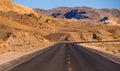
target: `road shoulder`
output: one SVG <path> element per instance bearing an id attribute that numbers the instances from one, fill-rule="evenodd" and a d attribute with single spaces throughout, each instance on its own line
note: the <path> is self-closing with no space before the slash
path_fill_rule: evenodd
<path id="1" fill-rule="evenodd" d="M 84 44 L 79 44 L 77 45 L 83 46 L 83 47 L 88 49 L 89 50 L 102 56 L 116 63 L 120 64 L 120 55 L 117 55 L 103 49 L 102 48 L 89 45 L 82 43 Z"/>

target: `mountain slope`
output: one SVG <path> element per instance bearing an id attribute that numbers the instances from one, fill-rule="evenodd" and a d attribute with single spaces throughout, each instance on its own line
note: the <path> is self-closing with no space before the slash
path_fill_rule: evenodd
<path id="1" fill-rule="evenodd" d="M 101 10 L 111 14 L 116 18 L 117 18 L 118 22 L 120 22 L 120 10 L 118 9 L 101 9 Z"/>
<path id="2" fill-rule="evenodd" d="M 47 17 L 46 17 L 35 12 L 31 9 L 17 4 L 12 2 L 9 0 L 0 0 L 0 54 L 3 53 L 10 52 L 14 51 L 14 46 L 18 47 L 20 48 L 16 48 L 16 51 L 25 51 L 26 48 L 29 48 L 25 46 L 28 45 L 29 45 L 30 48 L 32 48 L 32 50 L 38 48 L 46 46 L 43 44 L 47 44 L 51 42 L 49 41 L 42 36 L 41 35 L 40 33 L 43 33 L 44 31 L 39 28 L 37 28 L 37 25 L 43 28 L 41 28 L 41 29 L 47 27 L 47 25 L 43 25 L 43 24 L 46 20 Z M 41 24 L 41 26 L 39 25 L 40 21 L 40 19 L 42 19 Z M 32 44 L 36 44 L 38 45 L 39 43 L 39 47 L 35 45 Z M 37 18 L 42 17 L 39 19 Z M 30 37 L 31 39 L 31 40 L 29 39 Z M 44 18 L 46 19 L 43 19 Z"/>
<path id="3" fill-rule="evenodd" d="M 5 11 L 3 12 L 12 11 L 23 14 L 25 13 L 29 13 L 34 12 L 33 10 L 24 6 L 14 3 L 9 0 L 0 0 L 0 11 Z"/>
<path id="4" fill-rule="evenodd" d="M 60 17 L 61 18 L 74 19 L 78 19 L 76 20 L 82 21 L 88 23 L 97 23 L 95 24 L 101 23 L 113 25 L 120 25 L 120 22 L 118 17 L 114 16 L 114 14 L 112 14 L 112 13 L 101 10 L 88 7 L 71 7 L 73 8 L 65 7 L 57 7 L 59 8 L 50 9 L 52 10 L 48 10 L 38 9 L 40 8 L 32 9 L 39 13 L 45 14 L 46 15 L 50 15 L 56 18 Z"/>

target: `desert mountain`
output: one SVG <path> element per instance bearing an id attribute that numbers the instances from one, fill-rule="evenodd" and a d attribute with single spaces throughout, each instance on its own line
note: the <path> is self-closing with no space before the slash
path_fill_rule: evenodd
<path id="1" fill-rule="evenodd" d="M 48 10 L 38 9 L 40 8 L 32 9 L 35 10 L 37 12 L 45 15 L 49 15 L 54 17 L 56 18 L 60 17 L 58 18 L 74 19 L 77 19 L 75 20 L 81 21 L 87 23 L 94 23 L 99 24 L 100 23 L 114 25 L 120 25 L 120 17 L 119 19 L 118 15 L 120 12 L 120 11 L 116 9 L 117 10 L 107 9 L 98 9 L 87 7 L 71 7 L 73 8 L 65 7 L 59 7 L 57 8 L 56 8 Z"/>

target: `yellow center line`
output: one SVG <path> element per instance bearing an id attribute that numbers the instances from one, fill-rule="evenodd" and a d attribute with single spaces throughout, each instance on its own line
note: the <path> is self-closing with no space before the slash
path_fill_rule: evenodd
<path id="1" fill-rule="evenodd" d="M 68 59 L 67 57 L 68 62 L 67 60 L 68 66 L 68 71 L 72 71 L 71 62 L 70 50 L 69 52 L 68 50 Z"/>

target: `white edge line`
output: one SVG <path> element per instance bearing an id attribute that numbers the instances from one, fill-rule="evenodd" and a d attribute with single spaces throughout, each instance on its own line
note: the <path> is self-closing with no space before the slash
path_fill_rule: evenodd
<path id="1" fill-rule="evenodd" d="M 103 55 L 100 53 L 98 53 L 94 51 L 90 50 L 90 51 L 94 53 L 99 54 L 99 55 L 108 59 L 113 62 L 118 63 L 116 64 L 120 64 L 120 62 L 117 61 L 107 56 Z M 87 47 L 82 45 L 79 45 L 85 47 L 85 48 L 89 48 Z M 94 48 L 93 50 L 95 50 Z M 97 51 L 99 51 L 98 49 Z M 90 48 L 91 49 L 93 48 Z M 103 53 L 104 53 L 104 52 L 103 51 Z M 113 56 L 114 56 L 114 55 L 113 54 Z M 88 49 L 88 50 L 89 50 L 89 49 Z"/>
<path id="2" fill-rule="evenodd" d="M 48 46 L 45 48 L 44 48 L 41 50 L 40 51 L 44 50 L 44 49 L 48 48 L 48 49 L 43 52 L 40 53 L 32 56 L 16 64 L 6 69 L 5 71 L 8 71 L 14 68 L 27 61 L 28 61 L 33 58 L 45 52 L 50 49 L 49 47 L 55 44 L 54 42 L 52 45 Z M 36 50 L 36 52 L 37 52 L 37 51 Z M 34 52 L 33 51 L 33 53 L 34 53 Z M 38 50 L 38 51 L 39 51 L 39 50 Z"/>
<path id="3" fill-rule="evenodd" d="M 96 54 L 100 54 L 99 55 L 106 58 L 118 64 L 120 64 L 120 62 L 117 61 L 107 56 L 103 55 L 99 53 Z M 90 50 L 94 53 L 95 53 L 97 52 Z"/>

